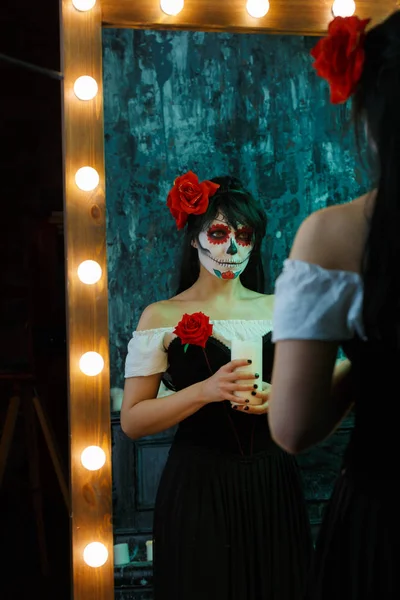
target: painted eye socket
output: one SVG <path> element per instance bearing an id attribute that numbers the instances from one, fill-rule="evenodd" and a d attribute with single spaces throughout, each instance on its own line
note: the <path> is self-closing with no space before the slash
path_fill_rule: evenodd
<path id="1" fill-rule="evenodd" d="M 253 230 L 250 228 L 242 228 L 236 232 L 236 236 L 235 237 L 237 242 L 241 245 L 245 246 L 249 245 L 253 242 L 254 234 Z"/>
<path id="2" fill-rule="evenodd" d="M 214 230 L 209 233 L 209 235 L 215 239 L 219 239 L 224 238 L 228 235 L 226 231 L 224 230 Z"/>
<path id="3" fill-rule="evenodd" d="M 218 244 L 225 243 L 228 239 L 230 234 L 230 230 L 227 226 L 215 224 L 208 230 L 207 235 L 208 239 L 211 243 Z"/>

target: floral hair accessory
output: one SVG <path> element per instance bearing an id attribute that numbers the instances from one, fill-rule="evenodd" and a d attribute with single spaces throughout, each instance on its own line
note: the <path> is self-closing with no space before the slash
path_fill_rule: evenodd
<path id="1" fill-rule="evenodd" d="M 201 347 L 204 349 L 209 338 L 212 334 L 213 330 L 213 326 L 209 321 L 209 317 L 201 312 L 190 314 L 184 314 L 181 320 L 175 328 L 174 333 L 180 338 L 182 345 L 185 345 L 184 351 L 186 352 L 189 345 L 196 345 Z"/>
<path id="2" fill-rule="evenodd" d="M 198 215 L 203 214 L 207 211 L 209 203 L 209 198 L 214 195 L 220 186 L 210 181 L 199 182 L 198 178 L 192 171 L 188 171 L 187 173 L 176 178 L 174 185 L 168 194 L 167 205 L 176 222 L 178 230 L 183 229 L 190 214 Z"/>
<path id="3" fill-rule="evenodd" d="M 337 17 L 329 24 L 327 36 L 320 40 L 312 50 L 311 54 L 315 60 L 313 65 L 318 75 L 327 80 L 330 86 L 330 99 L 333 104 L 345 103 L 354 92 L 361 76 L 364 64 L 365 56 L 364 48 L 365 30 L 371 19 L 362 20 L 355 16 L 351 17 Z"/>

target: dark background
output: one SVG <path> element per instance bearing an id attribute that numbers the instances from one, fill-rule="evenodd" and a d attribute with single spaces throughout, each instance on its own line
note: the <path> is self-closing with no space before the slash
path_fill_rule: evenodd
<path id="1" fill-rule="evenodd" d="M 58 79 L 11 64 L 0 57 L 0 129 L 1 149 L 0 172 L 0 262 L 1 276 L 0 345 L 0 430 L 3 425 L 9 399 L 16 386 L 25 387 L 29 395 L 34 384 L 51 423 L 66 473 L 68 465 L 68 431 L 65 320 L 64 249 L 62 226 L 63 195 L 62 172 L 61 83 Z M 41 599 L 51 597 L 61 600 L 70 597 L 70 571 L 69 518 L 39 425 L 37 431 L 42 500 L 50 571 L 46 577 L 41 573 L 32 496 L 40 497 L 40 490 L 30 490 L 24 419 L 19 416 L 0 493 L 0 595 L 1 599 L 28 598 L 39 593 Z M 0 53 L 56 72 L 60 71 L 60 7 L 56 0 L 45 0 L 38 2 L 3 0 L 0 7 Z M 21 385 L 21 373 L 30 374 L 33 382 Z"/>

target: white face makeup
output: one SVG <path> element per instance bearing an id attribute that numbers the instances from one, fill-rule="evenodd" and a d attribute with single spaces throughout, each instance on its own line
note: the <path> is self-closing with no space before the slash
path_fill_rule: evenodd
<path id="1" fill-rule="evenodd" d="M 254 234 L 252 229 L 246 226 L 239 225 L 237 229 L 233 229 L 227 222 L 223 215 L 217 215 L 217 218 L 211 223 L 207 229 L 199 234 L 196 247 L 198 248 L 199 260 L 203 267 L 212 274 L 223 280 L 232 280 L 237 278 L 244 270 L 249 262 L 250 256 L 254 246 Z"/>

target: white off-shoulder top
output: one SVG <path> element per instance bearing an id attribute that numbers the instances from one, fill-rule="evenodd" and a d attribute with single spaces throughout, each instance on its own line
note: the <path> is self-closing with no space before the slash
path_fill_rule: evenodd
<path id="1" fill-rule="evenodd" d="M 164 373 L 168 368 L 168 355 L 164 343 L 165 336 L 172 333 L 176 327 L 166 327 L 154 329 L 138 331 L 134 332 L 128 346 L 128 352 L 125 363 L 125 378 L 140 376 L 147 376 L 158 373 Z M 270 332 L 272 328 L 272 320 L 267 319 L 263 320 L 209 320 L 213 325 L 213 336 L 230 348 L 231 339 L 238 339 L 245 340 L 260 335 L 262 336 Z"/>
<path id="2" fill-rule="evenodd" d="M 363 282 L 361 276 L 357 273 L 348 271 L 324 269 L 318 265 L 298 260 L 287 259 L 284 263 L 283 271 L 276 281 L 275 288 L 273 323 L 273 341 L 293 339 L 300 340 L 343 341 L 351 339 L 356 335 L 366 340 L 362 319 L 363 295 Z"/>

